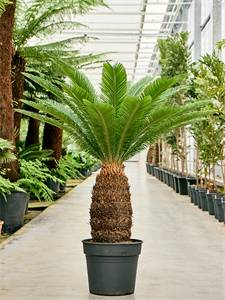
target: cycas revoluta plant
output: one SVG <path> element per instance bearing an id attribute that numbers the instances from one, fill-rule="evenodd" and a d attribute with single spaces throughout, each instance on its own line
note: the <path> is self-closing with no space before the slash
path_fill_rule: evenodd
<path id="1" fill-rule="evenodd" d="M 90 211 L 91 219 L 91 234 L 94 242 L 122 242 L 129 241 L 131 236 L 132 212 L 128 180 L 124 172 L 124 162 L 147 147 L 155 141 L 163 134 L 174 128 L 198 121 L 209 112 L 194 112 L 206 102 L 200 102 L 180 107 L 165 106 L 168 97 L 180 90 L 171 88 L 181 78 L 166 78 L 158 79 L 151 83 L 151 78 L 145 77 L 133 85 L 127 83 L 127 77 L 126 72 L 122 64 L 118 63 L 113 66 L 105 62 L 102 73 L 101 92 L 99 96 L 88 78 L 82 73 L 67 66 L 61 66 L 66 76 L 70 79 L 70 83 L 61 83 L 64 93 L 50 83 L 31 75 L 27 76 L 47 89 L 58 97 L 62 103 L 46 100 L 30 104 L 54 118 L 20 110 L 20 112 L 59 127 L 69 132 L 84 151 L 86 151 L 101 161 L 102 165 L 101 171 L 97 178 L 92 194 L 92 202 Z"/>

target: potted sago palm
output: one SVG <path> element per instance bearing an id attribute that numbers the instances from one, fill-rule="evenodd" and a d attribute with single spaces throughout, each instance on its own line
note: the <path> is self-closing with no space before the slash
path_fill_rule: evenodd
<path id="1" fill-rule="evenodd" d="M 16 110 L 37 119 L 59 127 L 71 134 L 82 149 L 101 161 L 101 170 L 92 191 L 92 201 L 90 211 L 91 238 L 83 240 L 84 251 L 86 255 L 89 279 L 89 288 L 91 293 L 105 295 L 119 295 L 130 294 L 134 292 L 137 263 L 143 241 L 131 238 L 132 212 L 130 188 L 124 170 L 124 162 L 159 139 L 161 135 L 172 129 L 200 120 L 209 112 L 205 111 L 195 112 L 195 109 L 207 104 L 207 100 L 179 107 L 165 106 L 166 99 L 182 88 L 171 88 L 181 78 L 159 78 L 153 82 L 152 78 L 146 77 L 133 85 L 127 82 L 127 77 L 125 69 L 119 62 L 112 66 L 108 63 L 104 64 L 102 74 L 101 91 L 99 95 L 89 80 L 84 74 L 62 63 L 57 63 L 69 79 L 64 83 L 60 83 L 63 92 L 52 84 L 38 77 L 30 75 L 25 75 L 48 90 L 59 98 L 61 103 L 50 100 L 39 100 L 28 104 L 47 114 L 38 114 L 21 110 Z M 23 99 L 23 103 L 29 103 Z"/>

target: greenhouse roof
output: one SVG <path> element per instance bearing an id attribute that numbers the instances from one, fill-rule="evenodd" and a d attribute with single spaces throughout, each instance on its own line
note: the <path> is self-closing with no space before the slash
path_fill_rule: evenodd
<path id="1" fill-rule="evenodd" d="M 82 28 L 69 31 L 63 31 L 63 37 L 68 38 L 85 34 L 94 37 L 98 39 L 91 39 L 87 44 L 82 47 L 82 53 L 85 54 L 91 53 L 95 54 L 105 52 L 114 52 L 106 56 L 112 63 L 121 62 L 125 66 L 128 75 L 128 79 L 134 82 L 147 75 L 151 76 L 157 74 L 157 69 L 159 56 L 157 44 L 157 40 L 166 38 L 171 33 L 174 23 L 177 23 L 178 14 L 182 5 L 190 4 L 192 0 L 156 0 L 105 0 L 110 9 L 101 7 L 83 16 L 76 16 L 76 21 L 89 26 L 90 29 Z M 93 69 L 87 69 L 84 71 L 94 85 L 99 84 L 101 77 L 101 68 L 95 68 Z"/>

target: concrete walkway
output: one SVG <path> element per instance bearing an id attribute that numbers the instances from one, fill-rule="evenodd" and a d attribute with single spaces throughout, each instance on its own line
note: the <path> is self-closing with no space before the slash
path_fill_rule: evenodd
<path id="1" fill-rule="evenodd" d="M 128 162 L 125 171 L 127 173 L 131 187 L 134 216 L 133 237 L 144 240 L 141 256 L 140 254 L 135 294 L 120 297 L 121 299 L 136 300 L 225 300 L 225 225 L 220 223 L 206 212 L 203 212 L 191 203 L 188 196 L 181 196 L 177 194 L 170 188 L 147 173 L 144 164 Z M 89 211 L 91 192 L 95 179 L 95 174 L 82 183 L 47 209 L 16 233 L 3 244 L 0 254 L 0 300 L 84 300 L 94 299 L 111 300 L 119 298 L 93 295 L 89 293 L 88 286 L 85 257 L 83 253 L 81 240 L 90 237 L 89 218 Z"/>

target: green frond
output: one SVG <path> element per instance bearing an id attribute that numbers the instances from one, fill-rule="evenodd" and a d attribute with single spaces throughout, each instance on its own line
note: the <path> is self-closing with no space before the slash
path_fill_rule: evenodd
<path id="1" fill-rule="evenodd" d="M 3 164 L 5 164 L 16 160 L 16 156 L 11 152 L 7 151 L 3 151 L 1 152 L 0 153 L 0 165 Z"/>
<path id="2" fill-rule="evenodd" d="M 183 79 L 183 77 L 176 76 L 178 77 L 170 78 L 157 78 L 153 83 L 148 85 L 144 90 L 141 96 L 143 97 L 150 96 L 152 97 L 152 101 L 154 101 L 157 99 L 170 88 Z"/>
<path id="3" fill-rule="evenodd" d="M 5 6 L 10 5 L 8 4 L 12 4 L 14 3 L 8 0 L 0 0 L 0 18 L 2 14 L 5 10 Z"/>
<path id="4" fill-rule="evenodd" d="M 87 109 L 89 116 L 89 121 L 95 135 L 97 139 L 98 143 L 103 151 L 101 152 L 105 153 L 105 161 L 107 161 L 111 163 L 113 162 L 114 142 L 115 120 L 115 112 L 113 106 L 107 103 L 97 103 L 93 104 L 89 101 L 84 100 L 84 103 Z"/>
<path id="5" fill-rule="evenodd" d="M 131 85 L 128 91 L 127 89 L 127 94 L 132 96 L 136 96 L 139 97 L 142 93 L 144 88 L 152 81 L 153 77 L 146 76 L 144 77 L 137 82 L 132 86 Z"/>
<path id="6" fill-rule="evenodd" d="M 98 98 L 97 94 L 94 88 L 94 87 L 85 74 L 73 68 L 62 60 L 58 61 L 53 60 L 53 61 L 71 81 L 75 86 L 77 85 L 84 90 L 89 94 L 89 99 L 93 99 L 90 101 L 95 101 L 96 98 Z"/>
<path id="7" fill-rule="evenodd" d="M 0 149 L 2 150 L 9 149 L 14 150 L 15 148 L 15 147 L 12 142 L 4 139 L 0 138 Z"/>
<path id="8" fill-rule="evenodd" d="M 120 161 L 123 152 L 132 139 L 136 134 L 138 128 L 143 121 L 142 119 L 146 111 L 149 106 L 151 99 L 151 97 L 146 97 L 142 99 L 136 98 L 138 97 L 127 96 L 124 100 L 122 105 L 116 118 L 116 125 L 117 123 L 116 132 L 116 137 L 115 144 L 116 152 L 115 159 Z"/>
<path id="9" fill-rule="evenodd" d="M 119 63 L 117 63 L 112 66 L 107 62 L 106 62 L 103 67 L 102 74 L 102 81 L 100 85 L 101 89 L 101 94 L 100 96 L 103 102 L 111 104 L 115 108 L 116 112 L 118 110 L 126 95 L 127 80 L 127 76 L 126 71 L 123 65 Z"/>

